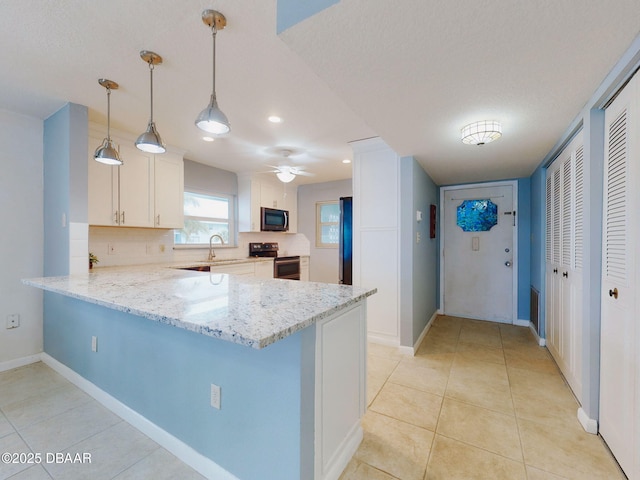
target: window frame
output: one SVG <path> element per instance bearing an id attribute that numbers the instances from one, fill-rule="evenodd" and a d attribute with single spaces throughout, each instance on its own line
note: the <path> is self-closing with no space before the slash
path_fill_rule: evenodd
<path id="1" fill-rule="evenodd" d="M 187 218 L 202 221 L 207 221 L 228 222 L 229 228 L 229 242 L 223 245 L 214 243 L 217 248 L 237 248 L 236 213 L 236 199 L 235 195 L 216 192 L 193 188 L 184 187 L 183 202 L 185 194 L 192 194 L 222 199 L 227 200 L 229 211 L 228 219 L 221 218 L 192 216 L 184 214 L 185 221 Z M 175 236 L 174 239 L 174 249 L 196 249 L 209 248 L 209 243 L 193 243 L 189 244 L 175 243 Z M 178 231 L 183 229 L 174 229 Z"/>
<path id="2" fill-rule="evenodd" d="M 322 222 L 321 219 L 322 207 L 329 205 L 339 205 L 339 200 L 329 200 L 325 201 L 320 201 L 316 202 L 316 235 L 315 244 L 316 248 L 320 248 L 339 249 L 339 240 L 335 243 L 326 243 L 322 241 L 322 226 L 331 226 L 335 225 L 339 229 L 340 224 L 339 219 L 335 222 Z"/>

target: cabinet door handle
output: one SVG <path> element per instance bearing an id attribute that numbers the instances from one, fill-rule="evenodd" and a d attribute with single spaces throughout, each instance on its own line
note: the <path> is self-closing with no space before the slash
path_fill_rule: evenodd
<path id="1" fill-rule="evenodd" d="M 615 298 L 613 299 L 617 299 L 619 293 L 617 288 L 614 288 L 612 291 L 610 288 L 609 292 L 609 296 Z"/>
<path id="2" fill-rule="evenodd" d="M 114 222 L 115 224 L 119 224 L 120 223 L 119 220 L 119 213 L 117 210 L 114 215 Z"/>
<path id="3" fill-rule="evenodd" d="M 562 274 L 564 278 L 568 278 L 568 272 L 563 272 L 563 274 Z"/>
<path id="4" fill-rule="evenodd" d="M 122 211 L 121 216 L 121 224 L 124 225 L 125 223 L 125 213 L 126 212 Z"/>
<path id="5" fill-rule="evenodd" d="M 553 271 L 554 274 L 557 274 L 558 273 L 558 269 L 556 268 L 554 268 Z"/>
<path id="6" fill-rule="evenodd" d="M 160 214 L 158 214 L 157 217 L 157 224 L 155 225 L 159 226 L 160 224 Z"/>

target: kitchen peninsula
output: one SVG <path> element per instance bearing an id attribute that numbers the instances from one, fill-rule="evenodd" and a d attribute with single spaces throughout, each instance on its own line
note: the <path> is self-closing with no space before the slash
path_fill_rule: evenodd
<path id="1" fill-rule="evenodd" d="M 110 400 L 116 411 L 209 478 L 250 480 L 265 479 L 337 479 L 362 439 L 360 420 L 366 405 L 365 371 L 366 361 L 366 300 L 376 289 L 182 270 L 158 266 L 101 268 L 92 273 L 24 280 L 26 284 L 44 289 L 44 362 Z M 217 396 L 215 386 L 220 386 L 220 409 L 214 408 Z"/>

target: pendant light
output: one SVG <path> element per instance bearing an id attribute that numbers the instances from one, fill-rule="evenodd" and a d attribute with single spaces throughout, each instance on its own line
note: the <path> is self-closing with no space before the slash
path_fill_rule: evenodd
<path id="1" fill-rule="evenodd" d="M 209 104 L 204 110 L 202 110 L 195 121 L 196 126 L 202 130 L 211 133 L 219 135 L 225 134 L 230 131 L 230 125 L 226 116 L 219 108 L 217 102 L 215 88 L 215 72 L 216 34 L 218 30 L 222 30 L 226 25 L 226 19 L 222 13 L 209 9 L 203 11 L 202 16 L 203 23 L 210 27 L 212 31 L 213 47 L 213 71 L 213 86 Z"/>
<path id="2" fill-rule="evenodd" d="M 136 147 L 143 151 L 151 153 L 164 153 L 166 149 L 156 128 L 153 119 L 153 74 L 154 66 L 162 63 L 162 57 L 154 52 L 144 50 L 140 52 L 140 56 L 145 63 L 148 63 L 150 71 L 150 96 L 151 100 L 150 119 L 148 125 L 147 130 L 139 136 L 135 143 Z"/>
<path id="3" fill-rule="evenodd" d="M 94 154 L 94 159 L 99 162 L 109 165 L 122 165 L 123 163 L 120 158 L 119 153 L 111 139 L 110 134 L 110 100 L 111 90 L 118 89 L 119 85 L 115 82 L 107 79 L 99 79 L 97 82 L 107 90 L 107 101 L 108 105 L 107 116 L 107 136 L 96 150 Z"/>

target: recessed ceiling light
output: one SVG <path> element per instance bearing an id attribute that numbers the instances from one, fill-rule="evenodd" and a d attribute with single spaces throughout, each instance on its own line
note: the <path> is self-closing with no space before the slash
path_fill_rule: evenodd
<path id="1" fill-rule="evenodd" d="M 349 159 L 344 159 L 343 158 L 342 163 L 347 164 L 351 163 L 351 160 Z"/>
<path id="2" fill-rule="evenodd" d="M 272 115 L 273 116 L 269 116 L 268 119 L 271 123 L 282 123 L 282 118 L 278 116 Z"/>
<path id="3" fill-rule="evenodd" d="M 214 142 L 215 139 L 213 137 L 207 136 L 203 136 L 202 139 L 207 142 Z"/>

